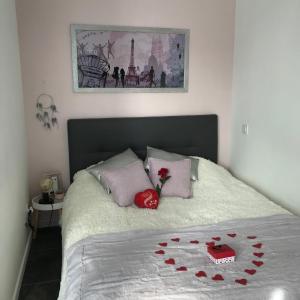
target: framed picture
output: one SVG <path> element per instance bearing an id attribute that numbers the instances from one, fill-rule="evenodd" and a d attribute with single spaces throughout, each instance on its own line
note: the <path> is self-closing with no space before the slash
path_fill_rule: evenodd
<path id="1" fill-rule="evenodd" d="M 73 77 L 74 92 L 186 92 L 188 89 L 188 68 L 189 46 L 189 30 L 183 29 L 151 28 L 127 27 L 88 25 L 71 25 Z"/>
<path id="2" fill-rule="evenodd" d="M 44 173 L 43 176 L 51 179 L 52 181 L 52 190 L 55 194 L 63 191 L 63 187 L 61 173 L 57 172 L 47 172 L 49 173 Z"/>

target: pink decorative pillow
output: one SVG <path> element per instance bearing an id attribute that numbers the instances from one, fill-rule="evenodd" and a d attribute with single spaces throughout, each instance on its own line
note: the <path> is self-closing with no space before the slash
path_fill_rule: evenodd
<path id="1" fill-rule="evenodd" d="M 186 198 L 190 198 L 192 195 L 190 176 L 191 168 L 191 160 L 187 159 L 176 161 L 167 161 L 159 159 L 148 157 L 149 169 L 149 176 L 155 188 L 157 184 L 161 185 L 160 180 L 159 182 L 160 177 L 158 173 L 161 168 L 167 168 L 169 171 L 168 175 L 172 177 L 164 184 L 161 192 L 161 196 L 172 196 Z"/>
<path id="2" fill-rule="evenodd" d="M 107 169 L 102 171 L 103 178 L 110 188 L 114 201 L 120 206 L 129 206 L 133 204 L 136 193 L 148 189 L 153 189 L 153 186 L 150 181 L 144 169 L 142 160 L 138 160 L 124 167 L 117 169 Z"/>

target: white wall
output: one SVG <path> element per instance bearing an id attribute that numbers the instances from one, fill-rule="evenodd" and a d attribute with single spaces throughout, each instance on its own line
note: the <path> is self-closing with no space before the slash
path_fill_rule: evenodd
<path id="1" fill-rule="evenodd" d="M 229 165 L 229 151 L 231 107 L 235 0 L 191 0 L 187 1 L 179 0 L 63 0 L 17 0 L 17 11 L 20 36 L 20 43 L 27 129 L 28 127 L 28 149 L 30 190 L 32 194 L 39 192 L 38 182 L 43 172 L 55 169 L 62 172 L 64 183 L 68 184 L 68 156 L 66 120 L 70 118 L 172 115 L 215 113 L 219 115 L 220 129 L 219 147 L 220 164 Z M 178 93 L 92 94 L 72 93 L 72 74 L 70 28 L 71 24 L 92 24 L 184 28 L 190 29 L 189 93 Z M 35 117 L 36 96 L 44 92 L 51 94 L 58 106 L 60 127 L 50 132 L 44 129 Z"/>
<path id="2" fill-rule="evenodd" d="M 233 172 L 285 207 L 300 214 L 300 126 L 299 122 L 300 106 L 300 0 L 237 0 L 236 9 L 236 29 L 234 62 L 233 105 L 234 109 L 231 166 Z M 243 122 L 249 122 L 249 136 L 241 135 L 241 126 Z"/>
<path id="3" fill-rule="evenodd" d="M 24 108 L 22 96 L 22 89 L 20 71 L 19 49 L 17 31 L 15 4 L 13 0 L 0 0 L 0 37 L 1 41 L 0 52 L 0 203 L 1 207 L 0 212 L 0 260 L 1 264 L 0 271 L 0 299 L 7 300 L 12 299 L 15 286 L 25 246 L 27 235 L 27 231 L 24 225 L 26 220 L 27 188 L 26 152 L 25 141 L 24 118 Z"/>

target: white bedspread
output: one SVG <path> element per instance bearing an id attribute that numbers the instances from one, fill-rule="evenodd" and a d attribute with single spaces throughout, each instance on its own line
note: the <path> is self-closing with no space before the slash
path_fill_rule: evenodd
<path id="1" fill-rule="evenodd" d="M 75 176 L 75 181 L 70 187 L 65 198 L 62 219 L 62 229 L 63 249 L 64 253 L 74 243 L 91 235 L 102 233 L 118 232 L 142 229 L 162 229 L 211 224 L 228 220 L 258 217 L 289 213 L 289 212 L 267 199 L 256 191 L 235 178 L 223 168 L 207 160 L 201 158 L 199 165 L 199 181 L 193 183 L 193 198 L 189 199 L 173 198 L 161 198 L 158 210 L 141 209 L 134 207 L 120 208 L 105 191 L 94 177 L 85 171 L 78 172 Z M 66 265 L 64 260 L 62 279 L 61 283 L 60 300 L 65 286 L 64 281 Z"/>

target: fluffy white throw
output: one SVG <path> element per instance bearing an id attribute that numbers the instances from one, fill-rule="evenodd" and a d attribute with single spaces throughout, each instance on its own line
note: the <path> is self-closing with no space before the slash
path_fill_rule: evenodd
<path id="1" fill-rule="evenodd" d="M 70 187 L 64 201 L 62 224 L 63 245 L 65 250 L 74 243 L 90 235 L 101 233 L 116 232 L 140 229 L 153 229 L 172 228 L 197 225 L 211 224 L 232 219 L 258 217 L 280 214 L 288 212 L 245 184 L 235 178 L 226 170 L 222 167 L 200 157 L 199 168 L 199 181 L 193 182 L 193 198 L 189 199 L 173 198 L 161 198 L 158 210 L 140 209 L 134 206 L 125 208 L 119 207 L 105 191 L 96 179 L 86 171 L 81 171 L 76 174 L 74 183 Z"/>

